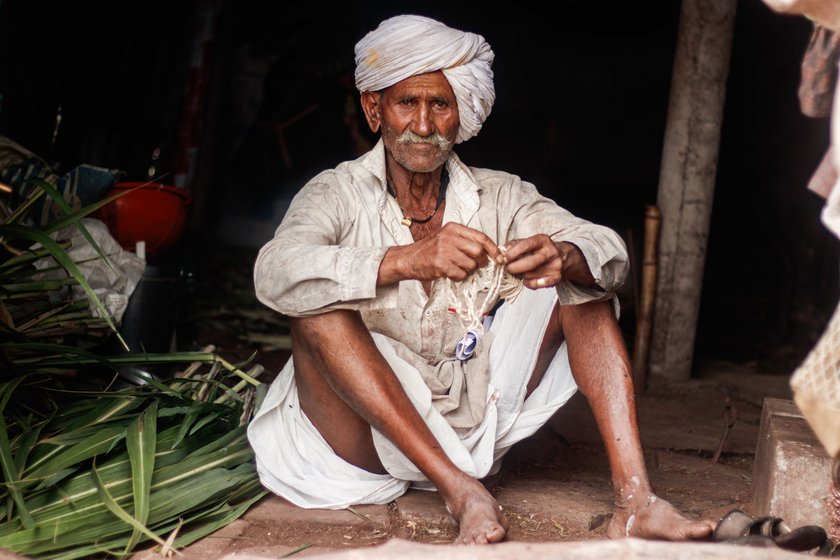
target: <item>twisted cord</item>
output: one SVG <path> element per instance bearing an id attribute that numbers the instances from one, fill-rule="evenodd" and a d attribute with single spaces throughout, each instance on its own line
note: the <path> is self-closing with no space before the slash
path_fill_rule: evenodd
<path id="1" fill-rule="evenodd" d="M 521 292 L 524 286 L 522 280 L 515 277 L 508 273 L 503 265 L 500 265 L 493 260 L 489 260 L 488 264 L 484 267 L 477 269 L 464 280 L 458 283 L 446 277 L 445 285 L 450 306 L 455 309 L 466 331 L 475 331 L 483 335 L 483 316 L 492 309 L 499 299 L 504 299 L 512 303 Z"/>

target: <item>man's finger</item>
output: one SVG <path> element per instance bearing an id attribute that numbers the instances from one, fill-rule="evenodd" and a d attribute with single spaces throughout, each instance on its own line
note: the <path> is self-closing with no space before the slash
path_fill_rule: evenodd
<path id="1" fill-rule="evenodd" d="M 491 257 L 485 245 L 471 237 L 459 236 L 456 241 L 448 247 L 452 249 L 476 262 L 480 266 L 485 266 Z"/>
<path id="2" fill-rule="evenodd" d="M 482 232 L 465 226 L 459 226 L 458 233 L 463 237 L 479 244 L 481 248 L 482 252 L 498 263 L 504 263 L 504 257 L 501 250 L 491 238 Z M 478 255 L 473 255 L 477 257 Z"/>
<path id="3" fill-rule="evenodd" d="M 480 266 L 482 266 L 482 261 L 486 261 L 486 256 L 482 253 L 483 258 L 479 259 L 474 258 L 468 254 L 463 252 L 456 252 L 448 257 L 448 263 L 447 268 L 443 271 L 445 276 L 449 277 L 456 280 L 462 280 L 470 273 Z"/>
<path id="4" fill-rule="evenodd" d="M 551 255 L 546 251 L 536 251 L 538 252 L 528 253 L 518 258 L 508 258 L 507 270 L 511 274 L 516 275 L 531 272 L 551 262 Z"/>
<path id="5" fill-rule="evenodd" d="M 537 289 L 544 288 L 556 285 L 553 281 L 551 277 L 547 276 L 541 276 L 535 279 L 527 279 L 523 282 L 525 286 L 531 289 Z"/>
<path id="6" fill-rule="evenodd" d="M 507 244 L 505 254 L 507 261 L 511 262 L 517 259 L 523 255 L 536 250 L 543 245 L 538 238 L 530 237 L 529 238 L 516 240 Z"/>

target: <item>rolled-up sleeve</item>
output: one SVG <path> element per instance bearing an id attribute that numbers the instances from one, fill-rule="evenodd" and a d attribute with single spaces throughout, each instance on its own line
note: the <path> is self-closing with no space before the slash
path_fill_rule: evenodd
<path id="1" fill-rule="evenodd" d="M 555 242 L 568 242 L 578 247 L 583 254 L 597 287 L 582 286 L 569 281 L 561 281 L 557 288 L 559 301 L 563 306 L 613 298 L 617 289 L 624 283 L 629 267 L 629 261 L 626 245 L 621 237 L 611 228 L 593 223 L 575 216 L 558 205 L 552 200 L 540 195 L 532 184 L 523 181 L 514 186 L 521 203 L 512 219 L 512 230 L 513 238 L 530 236 L 540 233 L 548 234 Z"/>
<path id="2" fill-rule="evenodd" d="M 306 185 L 294 199 L 274 238 L 259 250 L 254 269 L 254 281 L 257 298 L 265 305 L 288 316 L 309 316 L 336 309 L 374 309 L 394 307 L 397 302 L 398 286 L 377 287 L 379 268 L 388 246 L 343 246 L 341 242 L 358 214 L 349 199 L 337 195 L 335 183 L 316 181 Z"/>
<path id="3" fill-rule="evenodd" d="M 619 287 L 624 283 L 628 270 L 628 261 L 624 242 L 614 231 L 608 228 L 601 232 L 595 232 L 594 236 L 574 236 L 561 238 L 553 236 L 554 241 L 566 241 L 575 245 L 581 250 L 598 287 L 594 288 L 583 286 L 567 281 L 563 281 L 557 286 L 558 298 L 561 305 L 568 305 L 608 299 L 612 298 Z"/>

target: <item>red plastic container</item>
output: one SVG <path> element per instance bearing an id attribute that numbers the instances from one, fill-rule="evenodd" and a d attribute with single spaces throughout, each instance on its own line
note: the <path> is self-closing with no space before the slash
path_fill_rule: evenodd
<path id="1" fill-rule="evenodd" d="M 138 241 L 144 241 L 146 246 L 146 259 L 152 262 L 177 245 L 185 230 L 187 217 L 187 207 L 190 203 L 190 196 L 182 189 L 158 183 L 128 182 L 116 183 L 108 196 L 120 193 L 126 193 L 98 210 L 97 217 L 107 225 L 111 233 L 124 249 L 134 251 Z"/>

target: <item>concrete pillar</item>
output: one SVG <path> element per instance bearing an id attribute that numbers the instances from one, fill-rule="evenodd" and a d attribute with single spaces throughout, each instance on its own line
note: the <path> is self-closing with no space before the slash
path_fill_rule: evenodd
<path id="1" fill-rule="evenodd" d="M 683 0 L 681 11 L 664 142 L 657 202 L 662 218 L 658 263 L 659 269 L 648 374 L 650 388 L 690 378 L 710 217 L 712 206 L 725 93 L 737 0 Z"/>

